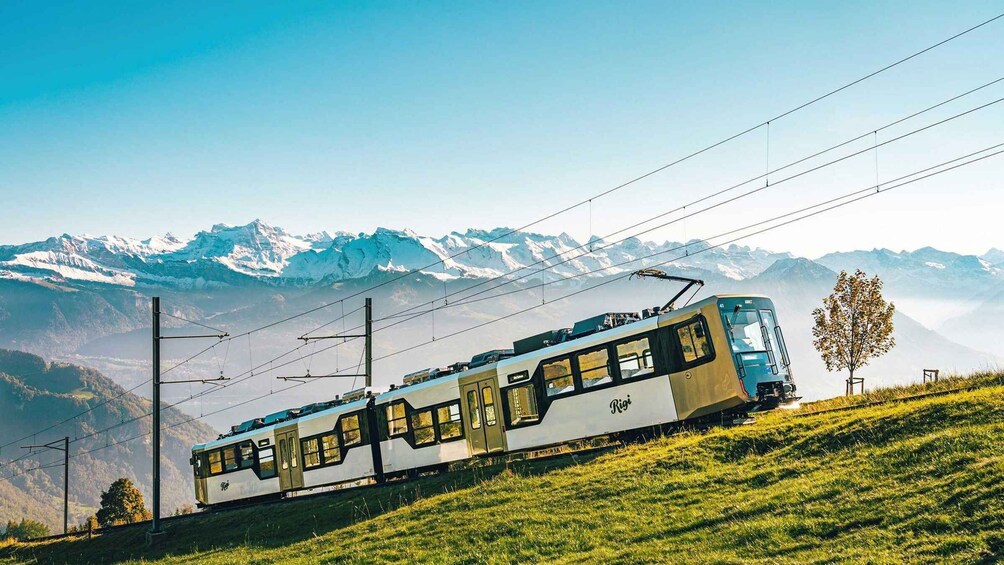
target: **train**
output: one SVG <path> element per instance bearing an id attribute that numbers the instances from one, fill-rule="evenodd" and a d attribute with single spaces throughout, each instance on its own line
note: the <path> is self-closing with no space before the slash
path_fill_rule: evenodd
<path id="1" fill-rule="evenodd" d="M 682 423 L 739 417 L 798 401 L 786 346 L 772 299 L 761 295 L 718 294 L 680 308 L 669 305 L 636 312 L 603 313 L 558 330 L 551 330 L 515 341 L 512 348 L 489 350 L 465 362 L 413 372 L 384 392 L 361 388 L 332 400 L 281 411 L 241 423 L 217 439 L 193 446 L 191 459 L 198 507 L 207 508 L 262 499 L 294 496 L 313 489 L 353 487 L 412 477 L 475 458 L 536 451 L 592 438 L 640 433 Z"/>

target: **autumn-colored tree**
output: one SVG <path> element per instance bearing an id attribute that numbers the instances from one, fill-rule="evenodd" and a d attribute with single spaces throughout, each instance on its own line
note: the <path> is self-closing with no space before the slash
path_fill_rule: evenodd
<path id="1" fill-rule="evenodd" d="M 142 494 L 128 478 L 121 478 L 112 483 L 108 491 L 101 494 L 101 507 L 96 515 L 98 522 L 103 526 L 125 523 L 133 523 L 150 519 L 151 513 L 145 508 Z"/>
<path id="2" fill-rule="evenodd" d="M 191 504 L 185 503 L 180 507 L 175 510 L 173 515 L 176 516 L 189 515 L 194 513 L 194 508 Z"/>
<path id="3" fill-rule="evenodd" d="M 832 294 L 823 300 L 823 307 L 815 309 L 812 313 L 815 324 L 813 330 L 814 344 L 829 371 L 847 369 L 849 373 L 846 390 L 848 395 L 852 394 L 855 371 L 864 366 L 871 360 L 889 351 L 896 344 L 892 336 L 893 326 L 894 304 L 886 302 L 882 295 L 882 281 L 876 276 L 870 279 L 859 269 L 851 276 L 844 270 L 839 274 Z"/>
<path id="4" fill-rule="evenodd" d="M 96 515 L 92 514 L 86 520 L 82 526 L 80 531 L 86 531 L 90 535 L 96 530 L 100 527 L 100 525 Z"/>

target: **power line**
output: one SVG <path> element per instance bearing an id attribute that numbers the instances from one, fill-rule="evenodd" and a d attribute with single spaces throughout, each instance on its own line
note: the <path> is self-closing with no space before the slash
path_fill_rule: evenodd
<path id="1" fill-rule="evenodd" d="M 557 266 L 581 257 L 581 253 L 579 256 L 571 257 L 565 259 L 555 264 L 553 263 L 540 270 L 508 281 L 465 297 L 452 303 L 446 303 L 442 306 L 437 306 L 429 310 L 418 312 L 414 315 L 378 329 L 377 331 L 383 330 L 406 322 L 439 309 L 454 307 L 490 299 L 494 299 L 514 293 L 527 291 L 533 289 L 525 288 L 518 289 L 499 295 L 495 295 L 476 299 L 475 297 L 497 289 L 505 285 L 514 283 L 540 272 L 551 269 Z M 197 397 L 202 397 L 218 390 L 243 381 L 254 376 L 254 370 L 267 364 L 271 366 L 274 361 L 300 349 L 302 345 L 269 360 L 256 367 L 252 365 L 248 370 L 238 375 L 238 378 L 234 378 L 232 383 L 220 386 L 220 388 L 208 390 L 197 395 L 194 395 L 169 405 L 166 407 L 173 407 Z M 886 142 L 880 145 L 875 146 L 875 148 L 891 144 L 895 143 L 899 140 L 916 133 L 930 128 L 948 121 L 984 108 L 1004 100 L 1004 98 L 998 98 L 998 99 L 954 115 L 931 124 L 919 128 L 899 136 L 890 139 Z M 872 151 L 874 148 L 870 148 L 861 152 L 857 152 L 797 174 L 777 182 L 776 181 L 772 187 L 793 179 L 832 165 L 863 153 Z M 122 421 L 113 426 L 101 431 L 97 432 L 75 439 L 74 443 L 78 441 L 88 439 L 112 429 L 122 426 L 147 416 L 151 415 L 151 412 Z M 764 187 L 755 189 L 737 197 L 693 213 L 684 217 L 688 218 L 737 200 L 766 189 L 768 187 Z M 542 282 L 540 287 L 587 275 L 599 271 L 604 271 L 625 264 L 622 263 L 617 265 L 605 267 L 602 269 L 581 273 L 568 277 L 563 277 L 557 281 L 551 281 L 546 283 Z M 170 371 L 188 362 L 202 354 L 214 348 L 224 340 L 222 340 L 208 347 L 166 370 L 165 373 Z M 362 308 L 356 308 L 356 309 L 317 327 L 311 330 L 309 333 L 325 327 L 354 313 Z M 335 344 L 318 350 L 316 350 L 306 356 L 311 357 L 316 354 L 321 353 L 340 344 Z M 761 177 L 758 177 L 751 180 L 718 192 L 716 195 L 722 194 L 728 191 L 753 181 Z M 683 218 L 665 224 L 640 232 L 643 233 L 664 227 L 683 219 Z M 294 359 L 280 364 L 277 368 L 274 364 L 269 371 L 286 366 L 296 361 Z M 1003 77 L 982 86 L 968 91 L 972 92 L 1004 79 Z M 799 163 L 811 158 L 821 155 L 827 151 L 831 151 L 832 149 L 826 150 L 794 163 Z M 624 263 L 634 263 L 653 256 L 652 255 L 640 258 Z M 884 128 L 900 122 L 908 118 L 902 118 L 884 126 Z M 74 418 L 70 418 L 50 427 L 46 430 L 54 428 Z M 608 247 L 618 242 L 610 242 L 600 248 L 601 249 Z M 929 106 L 929 109 L 942 105 L 948 101 Z M 790 164 L 773 171 L 776 172 L 790 167 Z M 652 220 L 633 225 L 636 227 L 645 224 Z M 469 291 L 469 288 L 453 293 L 454 294 Z M 846 142 L 833 147 L 841 147 L 851 142 Z M 404 311 L 414 311 L 420 305 Z M 923 110 L 907 117 L 913 116 L 928 110 Z M 216 328 L 204 325 L 205 328 L 216 330 Z M 627 229 L 624 229 L 614 233 L 621 233 Z M 700 200 L 706 200 L 712 197 L 706 197 Z M 448 334 L 445 338 L 454 335 L 456 334 Z M 138 385 L 130 390 L 134 390 L 140 386 Z M 298 360 L 302 361 L 303 356 L 300 356 Z M 956 99 L 964 94 L 951 99 Z M 673 249 L 676 250 L 681 248 L 679 247 Z M 637 237 L 637 234 L 631 237 Z M 465 332 L 470 330 L 461 330 Z M 659 253 L 667 253 L 665 251 Z M 120 394 L 119 397 L 124 394 Z"/>
<path id="2" fill-rule="evenodd" d="M 479 299 L 473 299 L 472 297 L 477 295 L 474 295 L 464 298 L 459 302 L 454 302 L 423 311 L 415 313 L 409 317 L 390 324 L 386 326 L 382 327 L 374 331 L 381 331 L 400 324 L 410 321 L 423 315 L 428 314 L 436 310 L 468 304 L 472 302 L 494 299 L 511 294 L 533 290 L 533 288 L 520 288 L 503 294 L 490 296 Z M 558 280 L 542 283 L 542 286 L 554 284 L 575 278 L 585 276 L 599 272 L 606 271 L 611 269 L 640 261 L 659 255 L 685 248 L 687 246 L 683 245 L 667 250 L 665 250 L 631 260 L 620 263 L 615 265 L 611 265 L 603 268 L 576 274 L 568 277 L 563 277 Z M 897 138 L 891 139 L 885 143 L 890 143 L 914 133 L 928 129 L 933 126 L 972 112 L 1003 100 L 1003 98 L 988 104 L 983 105 L 976 109 L 966 111 L 941 121 L 918 129 Z M 338 345 L 339 344 L 325 348 L 321 350 L 310 353 L 305 357 L 310 357 L 328 350 Z M 732 230 L 723 234 L 719 234 L 713 237 L 720 237 L 724 235 L 728 235 L 744 229 L 749 229 L 748 228 L 741 228 L 738 230 Z M 204 392 L 200 397 L 209 394 L 211 394 L 217 391 L 216 389 Z M 251 376 L 235 380 L 232 384 L 236 384 L 245 380 Z M 274 368 L 280 368 L 293 363 L 295 361 L 290 361 Z M 779 184 L 794 177 L 789 177 L 789 178 L 778 181 L 774 184 Z M 445 336 L 441 336 L 436 339 L 442 339 L 442 337 L 450 337 L 457 334 L 456 333 Z M 457 333 L 462 333 L 481 326 L 480 325 Z M 907 177 L 900 177 L 900 179 L 895 179 L 887 182 L 895 182 Z M 874 189 L 874 185 L 871 185 L 868 190 Z M 804 172 L 793 176 L 799 176 L 806 173 Z M 847 158 L 847 156 L 838 159 L 838 161 Z M 375 359 L 378 360 L 386 358 L 386 356 Z M 943 163 L 936 166 L 943 166 L 945 163 Z M 565 262 L 575 259 L 566 259 Z M 499 287 L 495 287 L 487 290 L 492 290 Z M 559 298 L 559 299 L 567 298 L 567 296 Z M 690 253 L 687 255 L 697 254 L 696 253 Z M 865 151 L 871 151 L 871 148 L 870 148 Z M 433 340 L 425 343 L 432 343 Z M 822 165 L 814 170 L 826 165 Z M 182 401 L 183 402 L 191 399 L 187 399 Z M 488 291 L 482 291 L 480 294 Z M 981 150 L 980 152 L 987 151 L 985 150 Z M 386 318 L 380 319 L 385 321 Z M 391 354 L 396 356 L 397 353 Z M 683 258 L 686 256 L 682 256 L 679 258 Z M 755 189 L 757 190 L 763 190 L 762 189 Z M 299 360 L 302 360 L 302 356 Z M 263 374 L 263 372 L 258 374 Z M 965 156 L 961 158 L 967 157 Z M 946 163 L 952 162 L 950 161 Z"/>
<path id="3" fill-rule="evenodd" d="M 873 196 L 1004 153 L 1004 149 L 932 172 L 928 172 L 979 154 L 1004 147 L 1002 143 L 928 167 L 883 183 L 879 186 L 890 185 L 876 193 L 874 185 L 819 203 L 714 236 L 710 239 L 733 234 L 818 208 L 828 206 L 805 215 L 743 235 L 734 238 L 691 253 L 690 256 L 732 243 L 748 237 L 776 229 Z M 577 290 L 542 304 L 538 304 L 446 335 L 437 337 L 436 341 L 462 334 L 518 315 L 541 307 L 627 278 L 631 273 L 627 273 L 620 276 L 604 280 L 598 284 Z M 176 426 L 240 406 L 307 384 L 309 381 L 299 383 L 249 399 L 240 403 L 222 408 L 205 415 L 174 424 Z M 434 343 L 430 340 L 378 357 L 375 361 L 392 357 Z M 680 256 L 672 259 L 668 259 L 656 265 L 663 265 L 687 256 Z M 331 373 L 336 375 L 342 371 Z M 258 374 L 264 374 L 267 370 Z"/>
<path id="4" fill-rule="evenodd" d="M 761 229 L 757 231 L 680 256 L 657 263 L 652 266 L 660 266 L 756 235 L 803 220 L 840 207 L 946 172 L 1004 153 L 1004 150 L 913 179 L 904 181 L 893 186 L 876 191 L 873 185 L 826 202 L 821 204 L 817 204 L 739 229 L 748 229 L 757 225 L 770 222 L 857 195 L 857 197 L 779 224 Z M 374 359 L 378 361 L 406 352 L 510 318 L 541 307 L 627 278 L 632 273 L 626 273 L 622 275 L 606 279 L 595 285 L 580 289 L 557 298 L 452 333 L 402 349 Z M 920 173 L 958 160 L 959 158 L 901 177 L 901 179 L 916 175 Z M 1004 146 L 1002 143 L 980 151 L 975 154 Z M 581 273 L 564 278 L 565 280 L 582 276 Z M 619 265 L 636 262 L 642 258 L 624 262 Z M 660 252 L 652 255 L 664 253 Z"/>
<path id="5" fill-rule="evenodd" d="M 101 402 L 71 417 L 51 425 L 47 427 L 0 446 L 0 450 L 23 441 L 72 421 L 90 412 L 115 400 L 119 399 L 152 381 L 152 379 L 148 379 L 131 388 L 122 392 L 111 398 L 108 398 Z"/>
<path id="6" fill-rule="evenodd" d="M 906 179 L 961 160 L 1004 146 L 1004 144 L 999 144 L 929 167 L 925 168 L 883 183 L 879 186 L 885 186 L 894 183 L 901 183 L 875 192 L 875 185 L 869 185 L 867 188 L 804 208 L 713 236 L 710 239 L 732 235 L 751 228 L 823 206 L 866 192 L 872 195 L 880 193 L 945 172 L 1000 154 L 1001 151 L 985 156 L 911 180 Z M 514 316 L 540 307 L 546 304 L 565 299 L 598 287 L 621 280 L 631 274 L 627 273 L 615 278 L 608 279 L 596 285 L 584 288 L 538 305 L 449 334 L 437 337 L 436 342 L 448 337 L 452 337 Z M 748 234 L 743 235 L 722 243 L 716 244 L 694 252 L 658 263 L 657 265 L 661 265 L 718 247 L 789 224 L 850 203 L 839 203 L 826 209 Z M 665 250 L 593 271 L 574 275 L 559 280 L 545 283 L 549 285 L 588 275 L 593 272 L 598 272 L 640 261 L 683 248 L 682 246 L 669 250 Z M 416 348 L 420 346 L 431 344 L 435 342 L 431 340 L 426 342 L 376 358 L 375 361 L 385 359 Z M 415 314 L 412 318 L 398 321 L 373 331 L 381 331 L 418 317 L 429 311 Z M 300 359 L 294 359 L 280 365 L 261 371 L 256 374 L 261 375 L 294 363 Z M 341 345 L 336 344 L 306 355 L 311 356 Z M 236 380 L 234 384 L 246 380 L 251 377 L 247 376 L 241 379 Z M 287 387 L 275 392 L 281 392 L 294 387 Z M 218 389 L 212 389 L 205 394 L 211 394 Z M 513 292 L 519 292 L 530 289 L 521 289 Z M 170 406 L 176 406 L 187 399 Z M 446 308 L 445 304 L 437 309 Z M 223 409 L 210 414 L 220 413 Z M 254 400 L 262 398 L 257 396 Z"/>
<path id="7" fill-rule="evenodd" d="M 883 130 L 1002 81 L 1003 77 L 989 82 L 902 118 L 896 120 L 866 133 L 780 167 L 709 195 L 683 206 L 648 219 L 617 231 L 612 234 L 622 233 L 628 230 L 692 205 L 702 202 L 764 177 L 768 174 L 776 173 L 868 136 L 873 132 Z M 579 258 L 586 254 L 581 254 L 555 263 L 548 264 L 537 271 L 509 280 L 489 288 L 464 297 L 457 301 L 416 313 L 416 315 L 409 314 L 422 306 L 434 304 L 433 301 L 411 307 L 381 319 L 385 320 L 393 317 L 404 316 L 408 318 L 381 328 L 379 331 L 446 307 L 454 307 L 500 296 L 527 291 L 532 289 L 521 289 L 480 299 L 473 298 L 504 286 L 514 283 Z M 858 151 L 798 173 L 777 181 L 769 186 L 775 186 L 861 154 L 875 150 L 880 146 L 894 143 L 908 137 L 1003 101 L 1004 97 L 916 129 L 864 150 Z M 633 235 L 632 237 L 667 226 L 680 220 L 691 217 L 758 192 L 769 187 L 765 186 L 747 192 L 735 197 L 689 214 L 681 218 L 649 228 Z M 480 282 L 467 288 L 447 294 L 447 297 L 468 292 L 474 288 L 504 278 L 504 274 L 488 280 Z M 327 326 L 359 310 L 359 309 L 335 319 L 312 330 L 308 334 Z M 188 400 L 199 398 L 218 391 L 214 388 Z M 617 241 L 605 243 L 600 249 L 604 249 L 628 237 Z M 333 348 L 328 347 L 308 355 L 310 357 Z M 247 379 L 235 379 L 235 381 L 221 388 L 236 384 Z M 583 248 L 579 246 L 561 254 Z M 526 267 L 522 267 L 511 272 L 518 272 Z M 300 347 L 294 348 L 291 352 L 299 351 Z M 344 303 L 343 299 L 335 303 Z M 542 260 L 539 264 L 546 263 Z"/>
<path id="8" fill-rule="evenodd" d="M 0 450 L 26 440 L 70 422 L 94 410 L 110 403 L 152 382 L 152 379 L 146 379 L 133 387 L 101 402 L 71 417 L 36 431 L 13 441 L 0 445 Z M 229 343 L 229 340 L 220 340 L 163 371 L 162 376 L 188 363 L 210 351 L 225 342 Z M 162 312 L 162 314 L 215 331 L 224 332 L 220 329 Z M 151 415 L 152 412 L 121 422 L 106 429 L 112 429 L 138 420 Z M 313 330 L 315 331 L 351 315 L 363 309 L 360 307 Z M 78 439 L 87 439 L 106 430 L 104 430 L 73 439 L 75 443 Z M 21 457 L 4 463 L 0 463 L 0 468 L 25 458 Z"/>
<path id="9" fill-rule="evenodd" d="M 1004 17 L 1004 12 L 900 59 L 879 69 L 825 93 L 795 107 L 728 137 L 627 181 L 514 229 L 508 230 L 501 234 L 469 248 L 433 262 L 425 266 L 411 270 L 345 297 L 341 300 L 350 299 L 392 283 L 440 264 L 476 249 L 480 248 L 565 213 L 622 189 L 732 141 L 762 127 L 806 108 L 948 43 Z M 231 337 L 233 339 L 278 325 L 329 307 L 340 302 L 335 301 L 312 308 Z"/>
<path id="10" fill-rule="evenodd" d="M 161 311 L 160 314 L 165 316 L 197 326 L 206 329 L 220 333 L 228 333 L 224 331 L 224 330 L 210 326 L 182 317 L 178 316 L 165 312 Z"/>
<path id="11" fill-rule="evenodd" d="M 714 236 L 710 239 L 732 234 L 783 219 L 784 221 L 698 250 L 690 254 L 665 260 L 654 266 L 664 265 L 689 256 L 694 255 L 797 222 L 880 194 L 996 156 L 1004 154 L 1004 149 L 963 161 L 976 155 L 1004 147 L 1004 142 L 960 157 L 918 170 L 878 185 L 878 191 L 874 185 L 828 200 Z M 463 334 L 488 325 L 514 317 L 554 302 L 560 301 L 626 279 L 630 272 L 619 276 L 608 278 L 594 285 L 579 289 L 554 299 L 471 326 L 439 337 L 436 341 Z M 314 381 L 303 381 L 279 390 L 263 394 L 200 416 L 174 423 L 162 429 L 170 429 L 277 394 L 305 385 Z M 126 439 L 71 455 L 77 457 L 150 435 L 150 431 Z M 436 342 L 431 340 L 403 348 L 375 359 L 380 361 Z M 33 471 L 60 466 L 58 462 L 24 470 L 9 477 L 10 478 Z M 633 262 L 667 252 L 663 251 L 646 257 L 626 262 Z M 785 219 L 805 212 L 809 213 L 790 219 Z M 576 278 L 579 274 L 565 279 Z"/>
<path id="12" fill-rule="evenodd" d="M 765 177 L 852 143 L 958 99 L 1004 80 L 1002 77 L 920 111 L 838 144 L 746 180 L 668 211 L 657 214 L 647 219 L 610 233 L 604 236 L 604 245 L 554 263 L 553 259 L 587 247 L 583 244 L 557 254 L 549 260 L 545 259 L 477 283 L 446 295 L 450 297 L 465 293 L 483 285 L 505 279 L 502 283 L 459 299 L 443 307 L 454 307 L 478 301 L 472 298 L 541 273 L 635 237 L 692 217 L 759 192 L 862 154 L 874 151 L 879 147 L 890 144 L 1001 102 L 1004 98 L 998 99 L 914 130 L 886 141 L 797 173 L 766 186 L 759 187 L 732 198 L 661 224 L 643 230 L 613 241 L 606 241 L 605 238 L 616 235 L 703 202 Z M 407 308 L 384 318 L 408 316 L 415 310 L 436 303 L 439 298 Z M 539 269 L 511 279 L 505 277 L 541 264 Z"/>

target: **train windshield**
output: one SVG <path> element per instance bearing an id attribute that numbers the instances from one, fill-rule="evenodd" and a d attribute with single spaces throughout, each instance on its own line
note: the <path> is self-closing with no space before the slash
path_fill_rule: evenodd
<path id="1" fill-rule="evenodd" d="M 776 321 L 772 304 L 765 298 L 722 300 L 721 312 L 737 367 L 743 377 L 780 377 L 787 378 L 789 362 L 782 332 Z"/>

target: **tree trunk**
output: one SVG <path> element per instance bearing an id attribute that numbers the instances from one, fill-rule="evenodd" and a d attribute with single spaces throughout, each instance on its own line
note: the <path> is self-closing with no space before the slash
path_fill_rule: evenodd
<path id="1" fill-rule="evenodd" d="M 854 378 L 854 370 L 849 368 L 849 376 L 846 382 L 846 396 L 853 396 Z"/>

